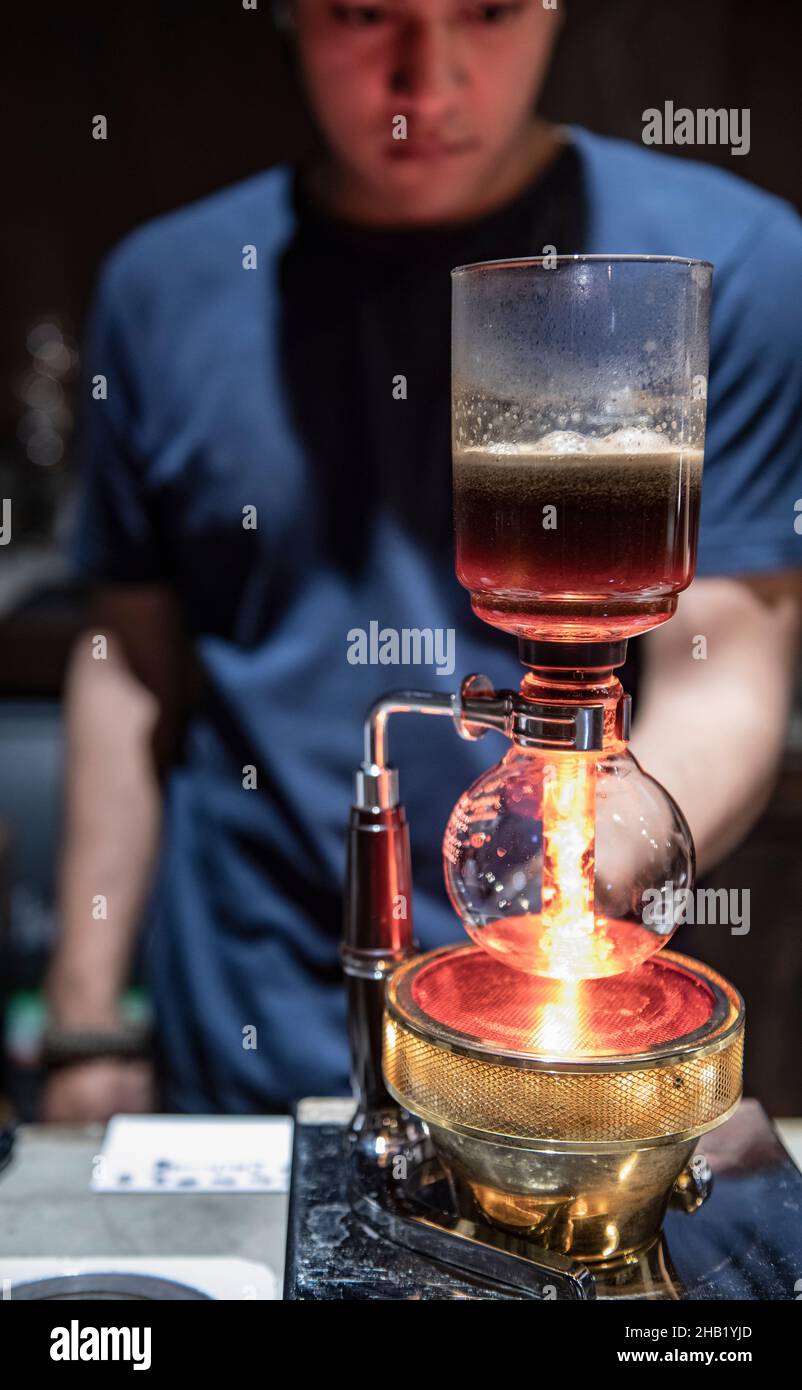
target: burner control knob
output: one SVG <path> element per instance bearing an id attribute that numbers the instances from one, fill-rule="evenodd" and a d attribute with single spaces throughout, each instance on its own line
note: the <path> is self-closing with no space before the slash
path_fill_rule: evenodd
<path id="1" fill-rule="evenodd" d="M 676 1181 L 671 1195 L 670 1204 L 672 1208 L 682 1210 L 690 1214 L 698 1210 L 710 1195 L 713 1184 L 713 1172 L 706 1158 L 700 1154 L 693 1157 L 689 1164 L 683 1169 Z"/>

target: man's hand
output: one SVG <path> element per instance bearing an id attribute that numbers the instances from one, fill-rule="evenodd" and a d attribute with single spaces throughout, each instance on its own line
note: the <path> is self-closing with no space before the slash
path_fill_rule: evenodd
<path id="1" fill-rule="evenodd" d="M 644 669 L 631 748 L 644 768 L 666 787 L 684 812 L 694 837 L 699 871 L 708 871 L 739 843 L 760 815 L 770 797 L 781 756 L 793 692 L 802 622 L 802 571 L 787 571 L 771 575 L 697 579 L 681 597 L 676 617 L 644 638 Z"/>
<path id="2" fill-rule="evenodd" d="M 71 1064 L 55 1069 L 46 1080 L 40 1097 L 40 1118 L 47 1123 L 72 1123 L 107 1122 L 115 1113 L 151 1113 L 156 1107 L 156 1092 L 153 1069 L 150 1063 L 142 1059 L 124 1060 L 109 1058 Z"/>

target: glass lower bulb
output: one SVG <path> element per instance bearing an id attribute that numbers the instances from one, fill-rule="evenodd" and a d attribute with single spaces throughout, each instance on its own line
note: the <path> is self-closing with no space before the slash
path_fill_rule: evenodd
<path id="1" fill-rule="evenodd" d="M 570 980 L 598 978 L 632 969 L 664 945 L 676 928 L 671 909 L 676 891 L 693 885 L 694 853 L 690 831 L 680 811 L 664 788 L 644 772 L 627 748 L 591 753 L 532 750 L 513 746 L 499 763 L 483 775 L 459 798 L 446 829 L 443 848 L 446 883 L 451 900 L 472 940 L 511 967 L 532 974 Z"/>

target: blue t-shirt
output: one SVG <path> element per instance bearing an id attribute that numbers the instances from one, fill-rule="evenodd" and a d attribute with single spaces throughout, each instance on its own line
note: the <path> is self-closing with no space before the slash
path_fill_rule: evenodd
<path id="1" fill-rule="evenodd" d="M 361 228 L 335 221 L 310 204 L 294 169 L 273 169 L 138 229 L 111 254 L 100 274 L 84 361 L 86 377 L 107 376 L 108 399 L 86 402 L 83 429 L 83 485 L 72 554 L 84 575 L 101 582 L 165 582 L 179 594 L 206 684 L 167 788 L 162 854 L 148 916 L 146 962 L 162 1045 L 166 1104 L 192 1111 L 258 1111 L 349 1087 L 345 1005 L 338 954 L 347 821 L 353 771 L 362 758 L 362 716 L 377 694 L 396 687 L 453 689 L 468 671 L 485 671 L 500 688 L 520 683 L 516 642 L 475 619 L 453 571 L 449 405 L 450 267 L 467 261 L 538 254 L 549 244 L 564 252 L 670 254 L 715 263 L 708 429 L 698 570 L 701 575 L 745 573 L 797 565 L 802 555 L 794 505 L 802 495 L 802 225 L 790 206 L 725 173 L 578 130 L 546 176 L 506 206 L 470 224 L 403 231 Z M 424 949 L 462 938 L 462 928 L 445 895 L 440 851 L 445 820 L 458 796 L 507 746 L 499 734 L 468 744 L 445 721 L 401 717 L 391 723 L 390 744 L 411 826 L 417 935 Z M 349 633 L 377 627 L 455 630 L 455 671 L 350 663 Z M 243 247 L 255 247 L 256 269 L 243 268 Z M 392 389 L 399 373 L 407 378 L 406 400 Z"/>

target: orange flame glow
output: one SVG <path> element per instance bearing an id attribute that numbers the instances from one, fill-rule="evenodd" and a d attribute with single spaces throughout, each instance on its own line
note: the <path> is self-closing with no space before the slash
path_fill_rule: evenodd
<path id="1" fill-rule="evenodd" d="M 542 885 L 541 948 L 548 965 L 548 974 L 567 981 L 585 978 L 598 973 L 599 942 L 595 930 L 595 818 L 596 760 L 588 754 L 557 755 L 545 768 L 543 788 L 543 873 Z"/>

